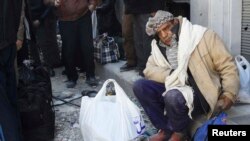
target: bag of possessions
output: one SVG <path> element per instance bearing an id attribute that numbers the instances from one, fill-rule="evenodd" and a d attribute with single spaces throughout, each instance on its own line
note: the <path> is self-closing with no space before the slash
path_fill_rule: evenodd
<path id="1" fill-rule="evenodd" d="M 240 55 L 238 55 L 235 57 L 235 61 L 238 69 L 240 81 L 240 88 L 237 100 L 236 102 L 241 103 L 250 103 L 250 66 L 249 62 L 245 59 L 246 58 Z"/>
<path id="2" fill-rule="evenodd" d="M 96 61 L 97 62 L 101 64 L 112 63 L 110 62 L 115 62 L 119 61 L 119 57 L 120 57 L 118 45 L 115 42 L 113 37 L 109 37 L 105 32 L 104 34 L 100 35 L 95 39 L 94 44 L 94 57 Z"/>
<path id="3" fill-rule="evenodd" d="M 145 125 L 142 116 L 138 107 L 131 101 L 123 90 L 114 79 L 109 79 L 105 81 L 105 82 L 95 98 L 90 98 L 86 96 L 82 97 L 79 122 L 82 135 L 84 141 L 127 141 L 133 139 L 145 132 Z M 114 91 L 110 92 L 108 87 L 110 84 L 114 83 Z"/>
<path id="4" fill-rule="evenodd" d="M 208 125 L 226 125 L 227 114 L 223 112 L 220 113 L 220 114 L 210 119 L 201 125 L 196 131 L 192 139 L 192 141 L 208 141 Z"/>
<path id="5" fill-rule="evenodd" d="M 18 104 L 19 104 L 21 120 L 23 136 L 25 141 L 45 141 L 52 140 L 54 137 L 55 117 L 55 113 L 53 107 L 51 82 L 49 74 L 43 66 L 35 66 L 28 64 L 21 66 L 19 72 L 18 96 Z"/>

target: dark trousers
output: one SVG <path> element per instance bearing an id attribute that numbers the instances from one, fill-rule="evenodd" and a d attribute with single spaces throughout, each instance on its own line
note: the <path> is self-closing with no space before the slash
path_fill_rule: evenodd
<path id="1" fill-rule="evenodd" d="M 17 106 L 17 97 L 16 78 L 14 66 L 14 62 L 16 55 L 16 46 L 14 43 L 9 46 L 1 50 L 0 51 L 0 125 L 2 126 L 4 135 L 6 141 L 20 141 L 21 134 L 20 129 L 20 118 Z"/>
<path id="2" fill-rule="evenodd" d="M 145 30 L 146 28 L 146 24 L 150 15 L 151 14 L 133 14 L 133 19 L 134 27 L 133 25 L 134 37 L 134 45 L 136 53 L 137 61 L 137 66 L 140 71 L 144 70 L 149 56 L 150 56 L 151 50 L 151 42 L 153 38 L 147 35 Z"/>
<path id="3" fill-rule="evenodd" d="M 123 46 L 128 65 L 135 66 L 137 64 L 136 55 L 134 44 L 133 29 L 133 16 L 130 14 L 125 14 L 123 17 L 122 29 L 122 33 L 124 40 Z"/>
<path id="4" fill-rule="evenodd" d="M 184 104 L 186 104 L 186 101 L 180 91 L 179 91 L 175 89 L 168 91 L 166 95 L 163 97 L 162 95 L 165 91 L 165 85 L 161 83 L 158 83 L 154 81 L 142 79 L 140 79 L 134 83 L 133 88 L 134 93 L 137 98 L 144 109 L 146 113 L 149 117 L 152 123 L 157 129 L 161 129 L 164 130 L 169 133 L 170 132 L 182 132 L 186 130 L 191 120 L 188 115 L 188 107 Z M 194 96 L 194 109 L 192 113 L 192 117 L 197 115 L 193 115 L 193 113 L 197 114 L 197 110 L 198 111 L 200 111 L 199 107 L 201 107 L 200 103 L 197 103 L 197 98 L 198 97 Z M 167 114 L 165 116 L 164 114 L 164 110 L 165 108 Z M 203 113 L 198 113 L 198 114 L 202 114 Z"/>
<path id="5" fill-rule="evenodd" d="M 57 44 L 56 27 L 56 17 L 52 14 L 46 18 L 36 30 L 36 34 L 37 46 L 41 51 L 43 55 L 43 60 L 45 65 L 51 68 L 55 68 L 54 67 L 59 65 L 60 63 L 60 58 L 59 49 Z"/>
<path id="6" fill-rule="evenodd" d="M 67 76 L 69 80 L 77 81 L 78 77 L 76 69 L 76 65 L 75 60 L 77 52 L 80 52 L 80 57 L 84 58 L 82 62 L 86 70 L 86 77 L 91 77 L 95 76 L 94 52 L 93 42 L 92 31 L 91 12 L 89 10 L 85 15 L 78 19 L 74 21 L 60 21 L 59 24 L 60 31 L 62 38 L 62 56 L 64 63 Z"/>

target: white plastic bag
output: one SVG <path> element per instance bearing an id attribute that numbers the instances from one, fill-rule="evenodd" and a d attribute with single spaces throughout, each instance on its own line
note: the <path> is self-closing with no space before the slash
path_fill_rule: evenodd
<path id="1" fill-rule="evenodd" d="M 241 103 L 250 103 L 250 66 L 249 62 L 245 59 L 246 58 L 240 55 L 238 55 L 235 57 L 235 61 L 239 72 L 240 82 L 240 89 L 237 100 L 236 102 Z"/>
<path id="2" fill-rule="evenodd" d="M 127 141 L 132 139 L 143 133 L 145 129 L 145 125 L 143 120 L 139 109 L 127 96 L 121 87 L 117 83 L 114 79 L 107 79 L 98 93 L 95 98 L 82 97 L 82 100 L 80 112 L 80 117 L 79 122 L 81 131 L 84 141 Z M 115 91 L 116 95 L 106 96 L 106 87 L 110 82 L 114 82 Z"/>

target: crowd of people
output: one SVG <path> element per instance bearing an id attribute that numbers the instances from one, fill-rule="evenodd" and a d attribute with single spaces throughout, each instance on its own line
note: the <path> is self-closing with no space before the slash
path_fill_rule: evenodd
<path id="1" fill-rule="evenodd" d="M 74 88 L 77 84 L 78 76 L 77 67 L 86 72 L 86 83 L 91 86 L 99 84 L 95 73 L 94 47 L 93 40 L 93 30 L 91 16 L 92 12 L 96 9 L 98 22 L 97 29 L 99 34 L 107 33 L 111 36 L 120 36 L 124 39 L 123 48 L 125 52 L 126 62 L 120 69 L 121 72 L 132 70 L 136 70 L 143 78 L 135 82 L 133 86 L 134 93 L 155 127 L 160 131 L 156 134 L 149 137 L 149 141 L 184 141 L 190 139 L 187 131 L 190 123 L 196 116 L 204 114 L 210 117 L 219 112 L 227 110 L 234 104 L 239 88 L 239 81 L 238 72 L 233 57 L 227 49 L 222 40 L 215 32 L 210 29 L 198 25 L 194 25 L 185 17 L 174 17 L 174 15 L 164 10 L 165 0 L 159 0 L 155 1 L 149 0 L 123 0 L 125 9 L 121 25 L 115 16 L 114 0 L 0 0 L 0 7 L 0 116 L 0 128 L 6 141 L 22 141 L 20 118 L 17 101 L 17 83 L 16 79 L 15 62 L 17 62 L 16 68 L 22 65 L 23 61 L 27 59 L 32 59 L 35 64 L 46 66 L 51 77 L 55 76 L 54 68 L 61 66 L 65 67 L 65 74 L 69 80 L 65 83 L 67 88 Z M 62 40 L 62 49 L 60 50 L 57 43 L 58 29 Z"/>

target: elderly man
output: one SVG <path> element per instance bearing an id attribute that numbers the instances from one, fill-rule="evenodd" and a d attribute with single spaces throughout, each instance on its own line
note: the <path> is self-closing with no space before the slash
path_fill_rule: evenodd
<path id="1" fill-rule="evenodd" d="M 209 117 L 214 113 L 227 110 L 234 104 L 239 88 L 239 81 L 237 69 L 232 57 L 219 37 L 215 32 L 199 25 L 193 25 L 185 18 L 180 17 L 174 18 L 171 13 L 164 11 L 157 11 L 154 17 L 150 17 L 146 26 L 146 31 L 148 35 L 155 35 L 155 39 L 151 43 L 152 50 L 151 55 L 148 60 L 144 72 L 146 79 L 139 80 L 134 83 L 133 90 L 136 96 L 155 127 L 160 130 L 158 133 L 150 137 L 149 141 L 161 141 L 166 140 L 177 141 L 185 140 L 188 138 L 187 133 L 187 128 L 191 120 L 198 115 L 205 114 Z"/>

